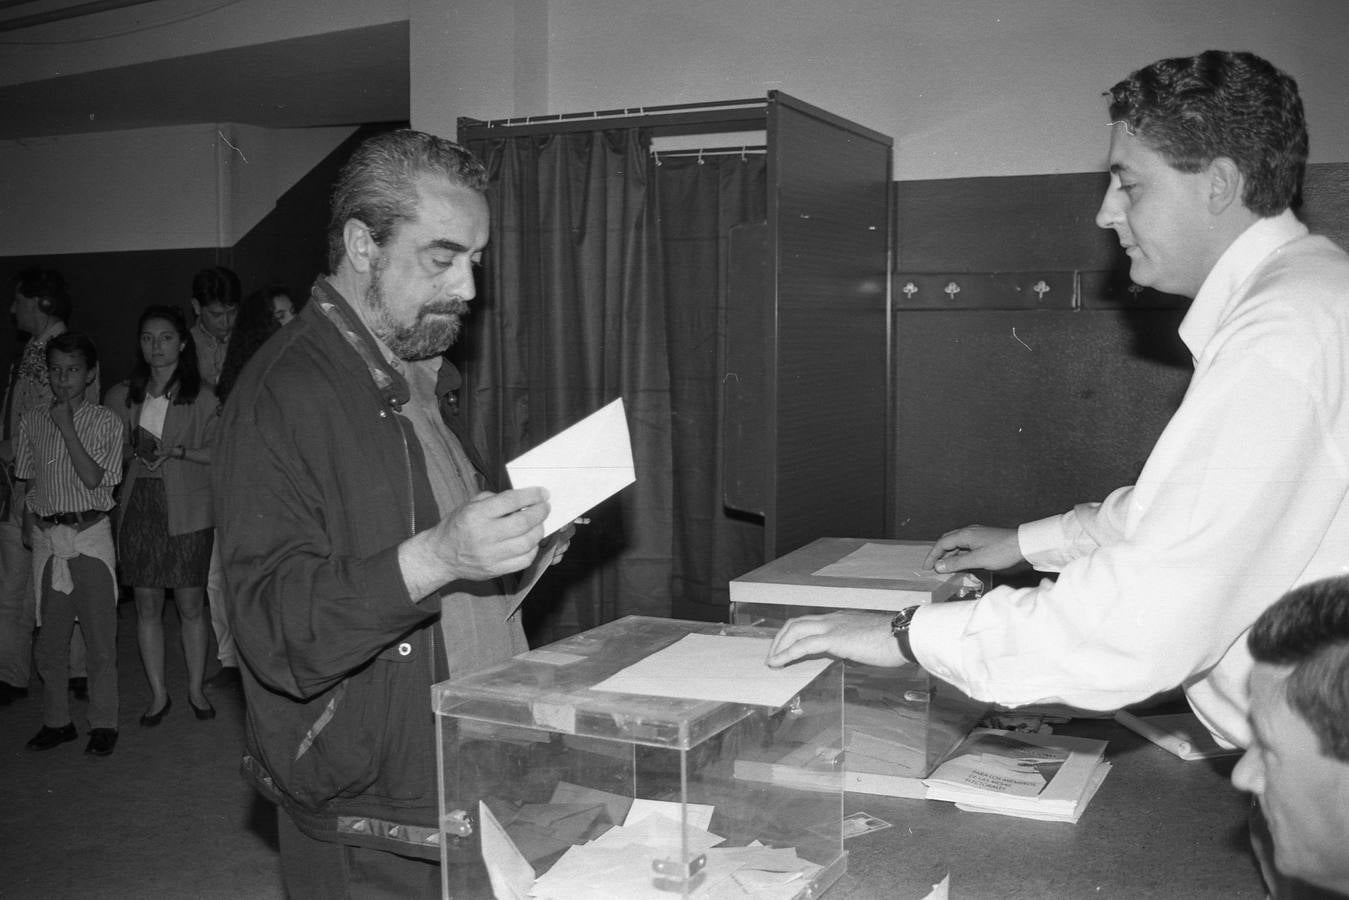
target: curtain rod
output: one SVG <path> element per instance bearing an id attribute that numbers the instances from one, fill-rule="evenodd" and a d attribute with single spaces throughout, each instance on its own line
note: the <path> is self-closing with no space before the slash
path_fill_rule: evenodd
<path id="1" fill-rule="evenodd" d="M 609 127 L 648 128 L 655 135 L 695 134 L 722 131 L 763 130 L 766 116 L 767 100 L 757 99 L 641 107 L 485 121 L 468 118 L 458 119 L 459 140 L 465 140 L 569 132 L 602 130 Z"/>
<path id="2" fill-rule="evenodd" d="M 669 150 L 660 150 L 653 148 L 650 152 L 652 157 L 658 162 L 663 159 L 680 158 L 698 158 L 724 156 L 739 156 L 743 158 L 750 155 L 764 155 L 767 151 L 766 145 L 748 145 L 744 146 L 732 146 L 713 148 L 689 148 Z"/>

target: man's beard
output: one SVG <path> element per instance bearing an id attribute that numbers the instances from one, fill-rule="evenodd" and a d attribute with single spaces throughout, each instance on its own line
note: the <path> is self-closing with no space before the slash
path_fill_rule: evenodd
<path id="1" fill-rule="evenodd" d="M 370 282 L 365 297 L 372 333 L 387 345 L 398 358 L 407 361 L 426 359 L 442 354 L 456 340 L 460 327 L 460 318 L 467 310 L 467 303 L 456 299 L 443 301 L 420 309 L 414 322 L 404 325 L 396 323 L 391 316 L 382 289 L 382 277 L 385 266 L 382 258 L 375 261 Z"/>

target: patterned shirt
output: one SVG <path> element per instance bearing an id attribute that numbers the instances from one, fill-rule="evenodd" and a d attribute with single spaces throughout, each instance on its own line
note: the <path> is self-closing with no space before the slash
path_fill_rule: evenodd
<path id="1" fill-rule="evenodd" d="M 79 478 L 64 439 L 50 415 L 50 407 L 29 410 L 20 420 L 16 443 L 16 478 L 29 480 L 25 505 L 39 516 L 64 512 L 107 511 L 114 506 L 113 489 L 121 480 L 124 427 L 120 418 L 108 407 L 86 402 L 73 415 L 76 434 L 86 450 L 103 471 L 103 479 L 97 487 L 90 489 Z"/>

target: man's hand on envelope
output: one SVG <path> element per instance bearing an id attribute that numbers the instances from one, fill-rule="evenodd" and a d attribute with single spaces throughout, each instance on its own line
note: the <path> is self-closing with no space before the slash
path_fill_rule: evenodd
<path id="1" fill-rule="evenodd" d="M 547 489 L 536 487 L 507 490 L 496 494 L 481 492 L 431 528 L 417 534 L 400 544 L 398 558 L 409 594 L 416 601 L 448 583 L 457 580 L 482 581 L 524 569 L 534 560 L 544 536 L 543 524 L 550 511 Z M 555 560 L 561 556 L 554 547 Z"/>

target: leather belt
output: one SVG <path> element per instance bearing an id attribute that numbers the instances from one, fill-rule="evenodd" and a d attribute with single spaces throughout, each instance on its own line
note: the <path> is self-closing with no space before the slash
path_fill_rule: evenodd
<path id="1" fill-rule="evenodd" d="M 96 522 L 107 514 L 103 510 L 86 510 L 79 512 L 60 512 L 49 515 L 40 515 L 36 517 L 40 522 L 50 526 L 63 525 L 82 529 Z"/>

